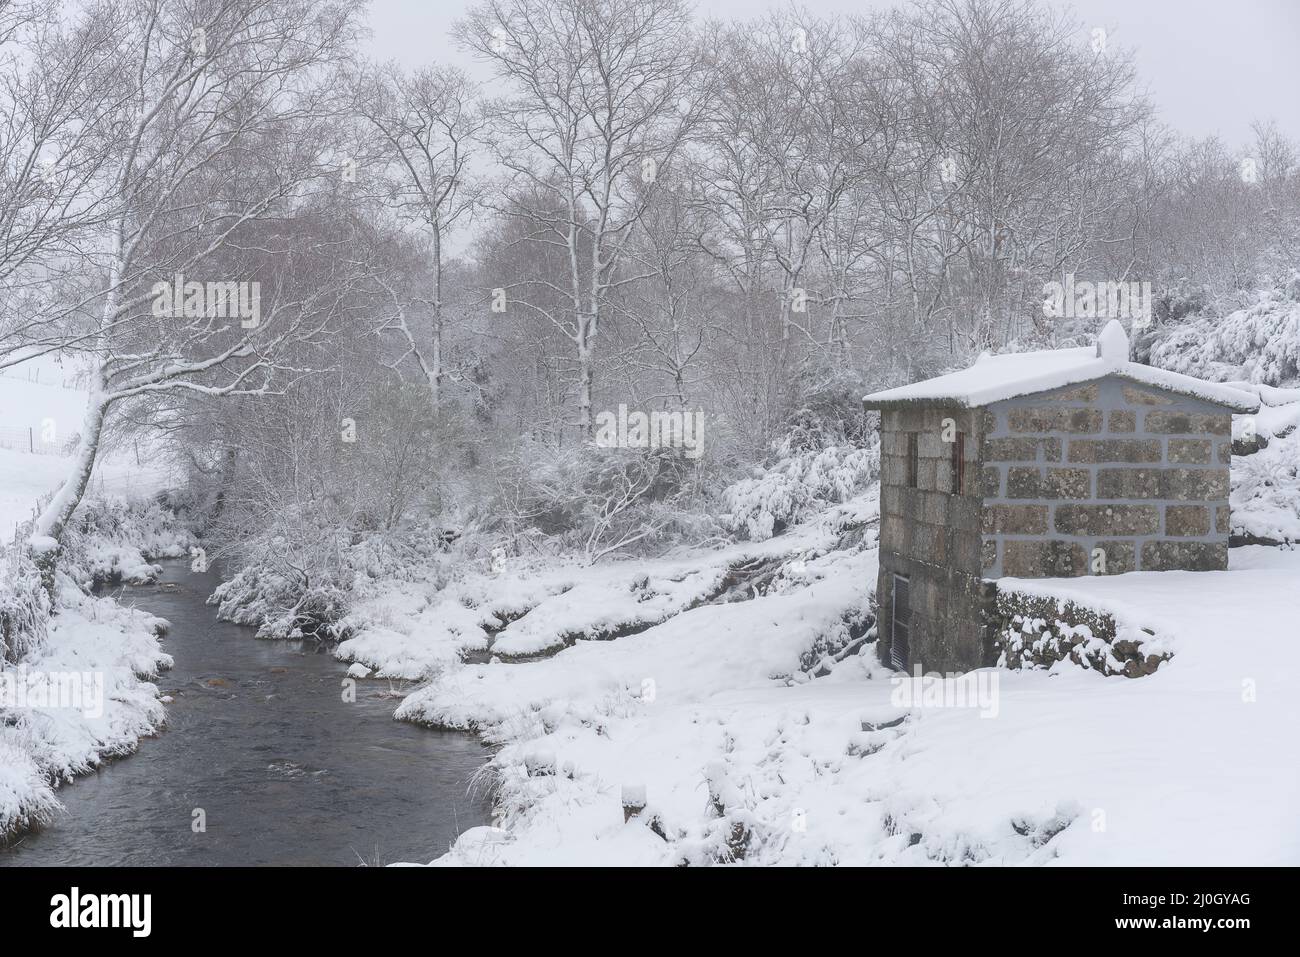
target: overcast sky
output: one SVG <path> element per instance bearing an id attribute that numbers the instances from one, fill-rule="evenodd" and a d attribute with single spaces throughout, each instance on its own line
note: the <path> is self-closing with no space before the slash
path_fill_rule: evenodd
<path id="1" fill-rule="evenodd" d="M 1070 5 L 1084 24 L 1106 28 L 1110 42 L 1135 49 L 1138 68 L 1165 121 L 1180 131 L 1195 136 L 1218 134 L 1232 146 L 1247 143 L 1251 120 L 1273 118 L 1290 137 L 1300 140 L 1300 0 L 1078 0 Z M 379 59 L 395 59 L 412 66 L 435 62 L 454 63 L 481 77 L 484 70 L 448 40 L 449 27 L 471 4 L 470 0 L 371 0 L 372 53 Z M 744 20 L 765 7 L 759 0 L 696 0 L 697 16 Z M 844 13 L 906 5 L 888 0 L 806 0 L 801 6 L 816 14 Z M 1083 30 L 1080 42 L 1088 42 L 1088 30 Z"/>

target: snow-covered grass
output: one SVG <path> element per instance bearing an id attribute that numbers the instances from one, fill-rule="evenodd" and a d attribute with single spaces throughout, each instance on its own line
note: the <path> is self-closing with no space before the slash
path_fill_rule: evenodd
<path id="1" fill-rule="evenodd" d="M 1121 623 L 1151 630 L 1172 658 L 1153 675 L 1133 680 L 1104 676 L 1064 663 L 1048 671 L 976 671 L 996 692 L 996 708 L 940 707 L 906 699 L 871 651 L 852 654 L 847 622 L 862 610 L 876 571 L 870 537 L 864 545 L 822 552 L 747 601 L 701 605 L 627 638 L 579 643 L 534 663 L 445 664 L 435 679 L 402 702 L 399 718 L 474 729 L 501 746 L 490 767 L 499 827 L 469 830 L 438 864 L 527 864 L 835 863 L 1300 864 L 1300 750 L 1299 647 L 1293 631 L 1300 614 L 1300 550 L 1234 548 L 1229 571 L 1156 573 L 1007 583 L 1026 594 L 1044 594 L 1110 613 Z M 625 824 L 624 803 L 646 806 Z"/>

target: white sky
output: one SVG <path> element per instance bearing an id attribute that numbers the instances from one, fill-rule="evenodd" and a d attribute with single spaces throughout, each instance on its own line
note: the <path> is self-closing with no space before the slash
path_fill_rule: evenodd
<path id="1" fill-rule="evenodd" d="M 1139 71 L 1166 123 L 1192 136 L 1220 135 L 1229 145 L 1243 145 L 1250 139 L 1249 126 L 1253 119 L 1274 119 L 1289 136 L 1300 141 L 1300 0 L 1076 0 L 1070 5 L 1084 24 L 1106 28 L 1110 43 L 1134 49 Z M 470 5 L 470 0 L 372 0 L 370 50 L 377 59 L 395 59 L 409 66 L 435 62 L 455 64 L 482 78 L 482 68 L 449 40 L 449 27 Z M 747 19 L 766 6 L 759 0 L 697 0 L 695 7 L 700 18 Z M 801 5 L 815 14 L 846 13 L 904 5 L 893 0 L 805 0 Z M 1081 32 L 1080 43 L 1088 42 L 1087 30 Z"/>

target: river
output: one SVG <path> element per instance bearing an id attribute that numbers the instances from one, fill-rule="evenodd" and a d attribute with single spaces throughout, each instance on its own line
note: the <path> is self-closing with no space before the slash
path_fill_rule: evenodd
<path id="1" fill-rule="evenodd" d="M 470 791 L 471 776 L 487 759 L 483 748 L 471 734 L 435 731 L 391 719 L 397 701 L 387 681 L 356 681 L 356 702 L 343 701 L 344 666 L 314 642 L 258 641 L 250 629 L 218 621 L 204 601 L 219 581 L 213 572 L 192 573 L 186 561 L 166 561 L 160 583 L 108 589 L 124 601 L 171 621 L 162 645 L 176 662 L 157 682 L 171 696 L 166 728 L 128 755 L 59 789 L 66 810 L 48 827 L 0 850 L 0 865 L 355 865 L 430 860 L 444 853 L 459 832 L 488 821 L 487 802 Z M 206 829 L 195 829 L 200 808 Z"/>

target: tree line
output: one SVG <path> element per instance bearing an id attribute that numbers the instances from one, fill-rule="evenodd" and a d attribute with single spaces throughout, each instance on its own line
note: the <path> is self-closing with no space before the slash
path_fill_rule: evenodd
<path id="1" fill-rule="evenodd" d="M 1061 10 L 1035 0 L 928 0 L 880 14 L 816 18 L 794 7 L 728 23 L 703 19 L 683 0 L 481 0 L 446 38 L 481 61 L 484 83 L 445 63 L 406 67 L 364 56 L 365 5 L 355 0 L 98 0 L 67 10 L 37 1 L 0 7 L 0 369 L 52 354 L 84 366 L 91 395 L 70 478 L 44 505 L 29 532 L 36 553 L 54 555 L 102 453 L 118 438 L 147 430 L 187 472 L 213 539 L 276 558 L 286 575 L 315 576 L 303 555 L 341 554 L 370 532 L 468 509 L 511 537 L 570 531 L 591 556 L 693 526 L 692 503 L 800 436 L 812 444 L 863 442 L 860 394 L 962 365 L 981 352 L 1083 342 L 1101 322 L 1045 316 L 1043 287 L 1068 275 L 1108 282 L 1150 281 L 1156 292 L 1155 324 L 1234 305 L 1260 286 L 1293 282 L 1300 240 L 1300 185 L 1294 144 L 1266 122 L 1246 145 L 1189 139 L 1164 126 L 1138 84 L 1137 58 Z M 704 458 L 688 460 L 667 450 L 593 450 L 598 415 L 616 408 L 704 413 Z"/>

